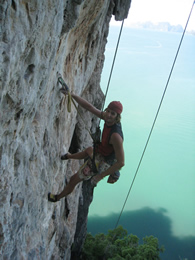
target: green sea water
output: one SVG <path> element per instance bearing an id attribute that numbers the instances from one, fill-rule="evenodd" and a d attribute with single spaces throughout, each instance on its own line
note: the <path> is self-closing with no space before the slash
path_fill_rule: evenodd
<path id="1" fill-rule="evenodd" d="M 195 213 L 195 35 L 185 34 L 168 86 L 166 93 L 151 136 L 132 188 L 125 205 L 124 212 L 138 210 L 147 207 L 156 210 L 163 209 L 164 214 L 171 218 L 173 235 L 180 237 L 195 235 L 195 223 L 194 219 Z M 115 213 L 120 213 L 139 163 L 169 76 L 181 37 L 181 33 L 170 33 L 124 28 L 122 34 L 106 101 L 106 105 L 112 100 L 119 100 L 123 103 L 122 123 L 124 135 L 125 165 L 121 172 L 120 180 L 114 185 L 107 184 L 106 179 L 100 182 L 94 192 L 94 200 L 90 207 L 89 218 L 93 216 L 105 216 Z M 101 87 L 105 93 L 119 31 L 119 27 L 111 27 L 105 57 L 105 62 L 101 82 Z"/>

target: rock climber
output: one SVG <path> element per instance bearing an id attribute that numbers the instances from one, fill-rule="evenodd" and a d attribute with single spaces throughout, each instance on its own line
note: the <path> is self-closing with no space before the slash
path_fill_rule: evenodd
<path id="1" fill-rule="evenodd" d="M 87 180 L 91 178 L 91 182 L 95 187 L 98 182 L 104 178 L 104 177 L 109 176 L 107 182 L 111 184 L 115 183 L 118 179 L 120 175 L 119 171 L 124 165 L 123 134 L 120 121 L 123 108 L 122 104 L 118 101 L 112 101 L 104 111 L 100 111 L 87 101 L 84 99 L 74 94 L 71 94 L 72 97 L 80 106 L 94 114 L 96 116 L 105 121 L 100 144 L 98 146 L 95 151 L 94 151 L 93 147 L 87 147 L 84 151 L 72 154 L 69 152 L 61 156 L 61 160 L 78 159 L 86 159 L 85 163 L 81 166 L 77 173 L 74 174 L 70 179 L 69 183 L 65 187 L 61 193 L 55 195 L 51 193 L 48 193 L 48 200 L 51 202 L 56 202 L 65 197 L 73 191 L 75 186 L 82 181 Z M 95 164 L 97 168 L 98 172 L 96 176 L 92 170 L 92 163 L 93 151 L 95 154 Z M 61 91 L 64 95 L 67 95 L 67 91 L 62 88 Z"/>

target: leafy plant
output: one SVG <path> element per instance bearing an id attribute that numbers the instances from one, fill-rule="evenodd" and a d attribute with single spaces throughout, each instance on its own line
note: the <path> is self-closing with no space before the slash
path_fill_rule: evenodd
<path id="1" fill-rule="evenodd" d="M 147 237 L 143 238 L 143 243 L 139 245 L 139 238 L 135 235 L 132 234 L 128 235 L 128 232 L 122 226 L 118 226 L 115 230 L 109 230 L 107 235 L 100 233 L 93 236 L 89 233 L 87 234 L 85 242 L 82 253 L 81 259 L 90 260 L 160 260 L 159 254 L 164 251 L 164 247 L 159 247 L 158 239 L 152 236 Z"/>

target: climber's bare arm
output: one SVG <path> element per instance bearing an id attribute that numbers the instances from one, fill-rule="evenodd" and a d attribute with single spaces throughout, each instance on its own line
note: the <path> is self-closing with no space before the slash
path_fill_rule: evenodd
<path id="1" fill-rule="evenodd" d="M 96 108 L 90 103 L 84 99 L 79 96 L 75 95 L 76 94 L 71 94 L 74 99 L 80 106 L 89 111 L 98 117 L 102 119 L 103 119 L 103 114 L 100 110 Z"/>

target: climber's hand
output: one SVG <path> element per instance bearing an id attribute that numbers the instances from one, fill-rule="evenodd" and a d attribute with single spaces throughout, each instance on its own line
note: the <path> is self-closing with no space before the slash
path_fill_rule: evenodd
<path id="1" fill-rule="evenodd" d="M 60 92 L 66 96 L 67 94 L 68 96 L 69 90 L 68 91 L 64 88 L 61 88 L 60 91 Z"/>

